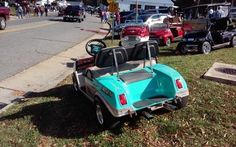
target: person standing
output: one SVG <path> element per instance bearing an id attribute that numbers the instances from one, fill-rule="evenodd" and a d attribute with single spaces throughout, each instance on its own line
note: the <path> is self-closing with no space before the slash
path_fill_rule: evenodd
<path id="1" fill-rule="evenodd" d="M 119 9 L 118 9 L 115 14 L 115 25 L 119 25 L 120 23 L 120 14 Z"/>
<path id="2" fill-rule="evenodd" d="M 21 5 L 18 5 L 17 11 L 18 15 L 19 20 L 20 19 L 23 19 L 23 9 Z"/>
<path id="3" fill-rule="evenodd" d="M 48 16 L 48 6 L 45 6 L 45 16 Z"/>

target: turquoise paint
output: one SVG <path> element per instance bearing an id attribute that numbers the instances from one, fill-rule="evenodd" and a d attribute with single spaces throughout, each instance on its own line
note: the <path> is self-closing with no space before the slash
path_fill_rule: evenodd
<path id="1" fill-rule="evenodd" d="M 170 67 L 162 64 L 156 64 L 154 65 L 153 66 L 153 78 L 143 80 L 132 83 L 126 84 L 122 81 L 118 79 L 116 74 L 114 74 L 110 76 L 106 76 L 97 78 L 94 82 L 95 85 L 97 85 L 96 87 L 99 92 L 106 100 L 108 102 L 115 108 L 119 110 L 124 108 L 131 107 L 135 110 L 139 110 L 134 107 L 133 108 L 133 103 L 146 99 L 156 97 L 165 97 L 170 98 L 170 100 L 175 98 L 176 94 L 176 93 L 180 91 L 177 87 L 175 83 L 176 79 L 180 79 L 184 87 L 180 90 L 185 90 L 187 89 L 187 85 L 184 79 L 183 78 L 177 71 Z M 127 105 L 122 106 L 119 101 L 119 95 L 121 94 L 125 94 L 127 99 Z M 102 91 L 102 87 L 104 87 L 110 90 L 113 94 L 111 97 L 107 95 Z M 152 72 L 151 68 L 148 66 L 143 68 L 149 72 Z M 136 69 L 121 73 L 122 74 L 138 70 L 141 70 L 139 69 Z M 158 103 L 153 104 L 154 105 Z"/>

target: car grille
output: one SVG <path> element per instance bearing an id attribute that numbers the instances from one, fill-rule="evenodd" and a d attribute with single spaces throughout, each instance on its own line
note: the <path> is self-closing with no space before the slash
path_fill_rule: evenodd
<path id="1" fill-rule="evenodd" d="M 136 36 L 129 36 L 129 41 L 136 41 Z"/>

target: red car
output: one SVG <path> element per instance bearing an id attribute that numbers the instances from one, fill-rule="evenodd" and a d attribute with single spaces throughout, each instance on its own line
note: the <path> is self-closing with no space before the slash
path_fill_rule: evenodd
<path id="1" fill-rule="evenodd" d="M 171 46 L 170 45 L 174 40 L 175 38 L 180 37 L 182 38 L 184 34 L 185 31 L 184 30 L 182 26 L 179 26 L 175 25 L 177 26 L 172 25 L 171 27 L 168 27 L 168 24 L 162 23 L 158 24 L 156 24 L 151 27 L 150 32 L 150 39 L 153 40 L 158 40 L 156 41 L 160 44 L 159 45 L 167 46 Z"/>
<path id="2" fill-rule="evenodd" d="M 123 29 L 121 37 L 121 45 L 126 47 L 130 47 L 135 45 L 136 44 L 141 42 L 148 41 L 149 39 L 149 31 L 147 26 L 142 24 L 133 24 L 128 26 L 127 26 Z"/>

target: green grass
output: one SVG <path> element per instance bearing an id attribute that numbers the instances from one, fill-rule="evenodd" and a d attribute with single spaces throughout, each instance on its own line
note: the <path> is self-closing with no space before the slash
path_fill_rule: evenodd
<path id="1" fill-rule="evenodd" d="M 189 54 L 185 56 L 177 55 L 173 53 L 176 44 L 173 44 L 171 48 L 163 47 L 160 52 L 159 61 L 176 69 L 183 75 L 188 84 L 190 92 L 189 101 L 187 107 L 177 111 L 171 112 L 160 110 L 154 112 L 155 118 L 148 120 L 140 116 L 134 119 L 128 119 L 121 127 L 114 130 L 102 130 L 97 125 L 93 107 L 89 101 L 85 100 L 83 96 L 74 94 L 70 77 L 66 79 L 56 87 L 47 91 L 39 93 L 33 93 L 19 103 L 11 107 L 7 112 L 3 113 L 0 122 L 0 146 L 71 146 L 205 146 L 236 146 L 236 87 L 202 79 L 201 77 L 214 62 L 219 62 L 236 64 L 236 49 L 228 48 L 212 51 L 209 55 L 195 54 Z M 118 44 L 117 39 L 112 44 Z M 111 41 L 107 41 L 107 44 L 111 45 Z"/>

